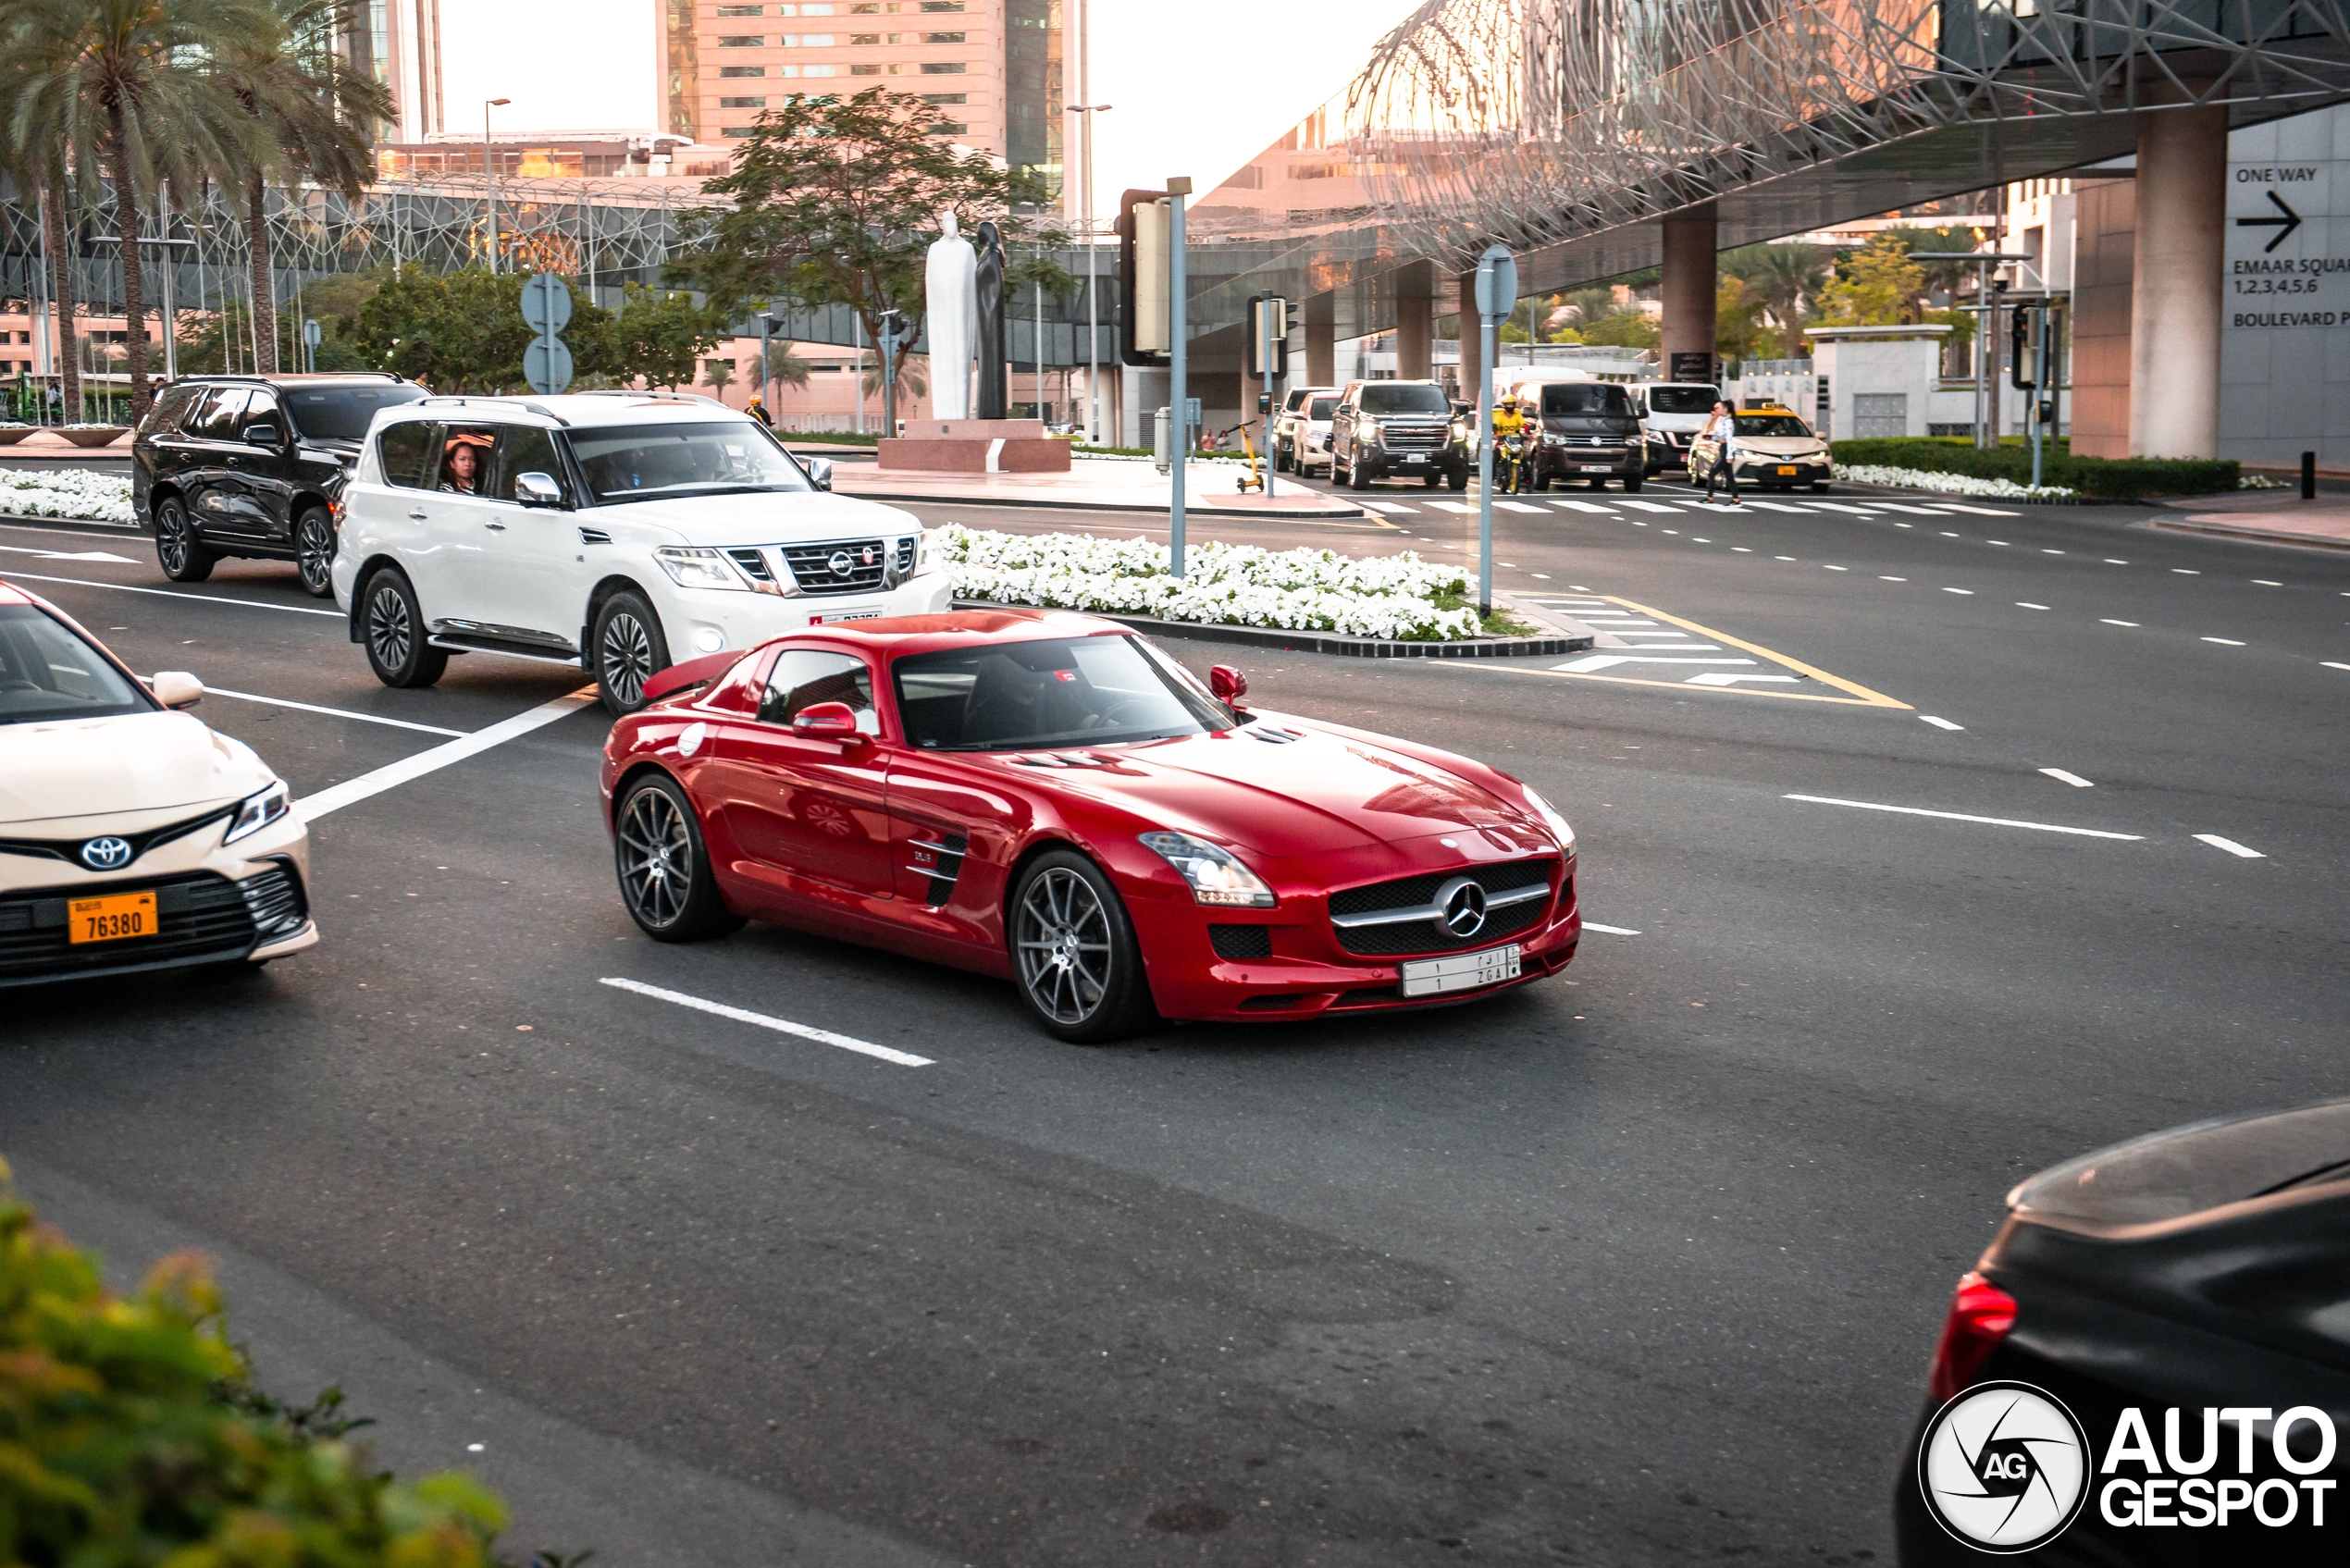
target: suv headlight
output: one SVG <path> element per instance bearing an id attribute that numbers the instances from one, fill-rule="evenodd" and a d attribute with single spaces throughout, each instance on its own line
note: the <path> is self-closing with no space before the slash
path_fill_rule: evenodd
<path id="1" fill-rule="evenodd" d="M 914 575 L 919 576 L 927 574 L 938 569 L 938 547 L 934 544 L 933 530 L 925 529 L 919 532 Z"/>
<path id="2" fill-rule="evenodd" d="M 1576 836 L 1571 825 L 1546 799 L 1531 787 L 1520 784 L 1526 800 L 1554 833 L 1565 854 L 1571 857 L 1576 853 Z"/>
<path id="3" fill-rule="evenodd" d="M 655 558 L 668 574 L 680 587 L 750 591 L 750 586 L 720 549 L 708 548 L 662 547 L 654 550 Z"/>
<path id="4" fill-rule="evenodd" d="M 283 819 L 291 810 L 290 788 L 282 779 L 272 781 L 268 785 L 241 802 L 222 841 L 224 845 L 248 836 Z"/>
<path id="5" fill-rule="evenodd" d="M 1255 873 L 1221 847 L 1181 833 L 1163 831 L 1139 834 L 1140 842 L 1169 862 L 1193 888 L 1196 903 L 1218 907 L 1273 907 L 1277 902 L 1272 891 Z"/>

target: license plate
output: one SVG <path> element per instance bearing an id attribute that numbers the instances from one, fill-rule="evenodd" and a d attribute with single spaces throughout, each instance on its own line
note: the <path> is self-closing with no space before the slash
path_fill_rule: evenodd
<path id="1" fill-rule="evenodd" d="M 69 944 L 77 945 L 121 940 L 155 935 L 159 928 L 155 892 L 145 892 L 72 900 L 69 904 Z"/>
<path id="2" fill-rule="evenodd" d="M 1799 471 L 1796 465 L 1778 465 L 1777 474 L 1782 476 L 1796 476 Z"/>
<path id="3" fill-rule="evenodd" d="M 808 624 L 815 625 L 878 618 L 882 614 L 877 609 L 821 614 L 810 614 Z"/>
<path id="4" fill-rule="evenodd" d="M 1412 463 L 1421 463 L 1428 461 L 1426 454 L 1411 454 L 1406 456 L 1405 461 Z"/>
<path id="5" fill-rule="evenodd" d="M 1605 474 L 1613 471 L 1613 465 L 1607 464 L 1582 464 L 1579 472 L 1589 474 L 1593 473 Z"/>
<path id="6" fill-rule="evenodd" d="M 1406 962 L 1401 966 L 1401 990 L 1405 996 L 1419 996 L 1478 989 L 1518 978 L 1521 973 L 1521 946 L 1514 944 L 1473 954 Z"/>

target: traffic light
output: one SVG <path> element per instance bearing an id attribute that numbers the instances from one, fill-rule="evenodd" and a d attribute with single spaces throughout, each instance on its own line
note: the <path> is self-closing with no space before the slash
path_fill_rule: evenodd
<path id="1" fill-rule="evenodd" d="M 1164 367 L 1171 363 L 1169 221 L 1168 195 L 1161 191 L 1128 190 L 1121 194 L 1117 228 L 1119 240 L 1119 358 L 1124 364 Z"/>
<path id="2" fill-rule="evenodd" d="M 2038 385 L 2035 342 L 2038 311 L 2033 307 L 2019 306 L 2013 310 L 2011 317 L 2010 371 L 2011 384 L 2016 389 L 2034 390 Z"/>
<path id="3" fill-rule="evenodd" d="M 1267 355 L 1269 351 L 1271 379 L 1287 377 L 1288 331 L 1287 301 L 1279 295 L 1259 295 L 1251 299 L 1246 344 L 1246 377 L 1259 382 L 1268 379 Z"/>

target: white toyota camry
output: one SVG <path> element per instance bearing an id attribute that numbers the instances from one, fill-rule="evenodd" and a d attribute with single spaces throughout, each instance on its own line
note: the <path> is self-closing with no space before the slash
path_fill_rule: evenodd
<path id="1" fill-rule="evenodd" d="M 204 694 L 194 676 L 171 671 L 142 682 L 66 615 L 42 600 L 0 582 L 0 986 L 201 966 L 242 972 L 316 944 L 309 910 L 307 832 L 287 787 L 251 748 L 186 712 Z"/>
<path id="2" fill-rule="evenodd" d="M 645 681 L 673 662 L 756 643 L 816 623 L 948 610 L 951 582 L 931 561 L 920 521 L 900 509 L 829 493 L 829 463 L 799 464 L 761 424 L 707 400 L 666 394 L 585 394 L 528 398 L 436 397 L 382 411 L 373 425 L 342 503 L 333 588 L 379 680 L 397 687 L 434 685 L 452 654 L 489 652 L 582 665 L 597 678 L 605 705 L 617 714 L 641 708 Z"/>

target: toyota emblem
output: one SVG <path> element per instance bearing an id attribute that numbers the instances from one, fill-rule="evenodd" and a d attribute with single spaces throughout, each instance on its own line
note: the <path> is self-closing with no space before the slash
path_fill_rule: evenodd
<path id="1" fill-rule="evenodd" d="M 846 577 L 851 574 L 855 566 L 855 560 L 847 549 L 834 551 L 827 563 L 833 574 L 839 577 Z"/>
<path id="2" fill-rule="evenodd" d="M 1466 876 L 1453 879 L 1439 891 L 1438 899 L 1442 925 L 1455 937 L 1465 939 L 1472 937 L 1482 928 L 1486 919 L 1486 895 L 1482 887 Z"/>
<path id="3" fill-rule="evenodd" d="M 109 835 L 94 838 L 84 843 L 79 851 L 80 858 L 90 869 L 102 871 L 117 870 L 128 864 L 133 858 L 133 846 L 124 838 Z"/>

